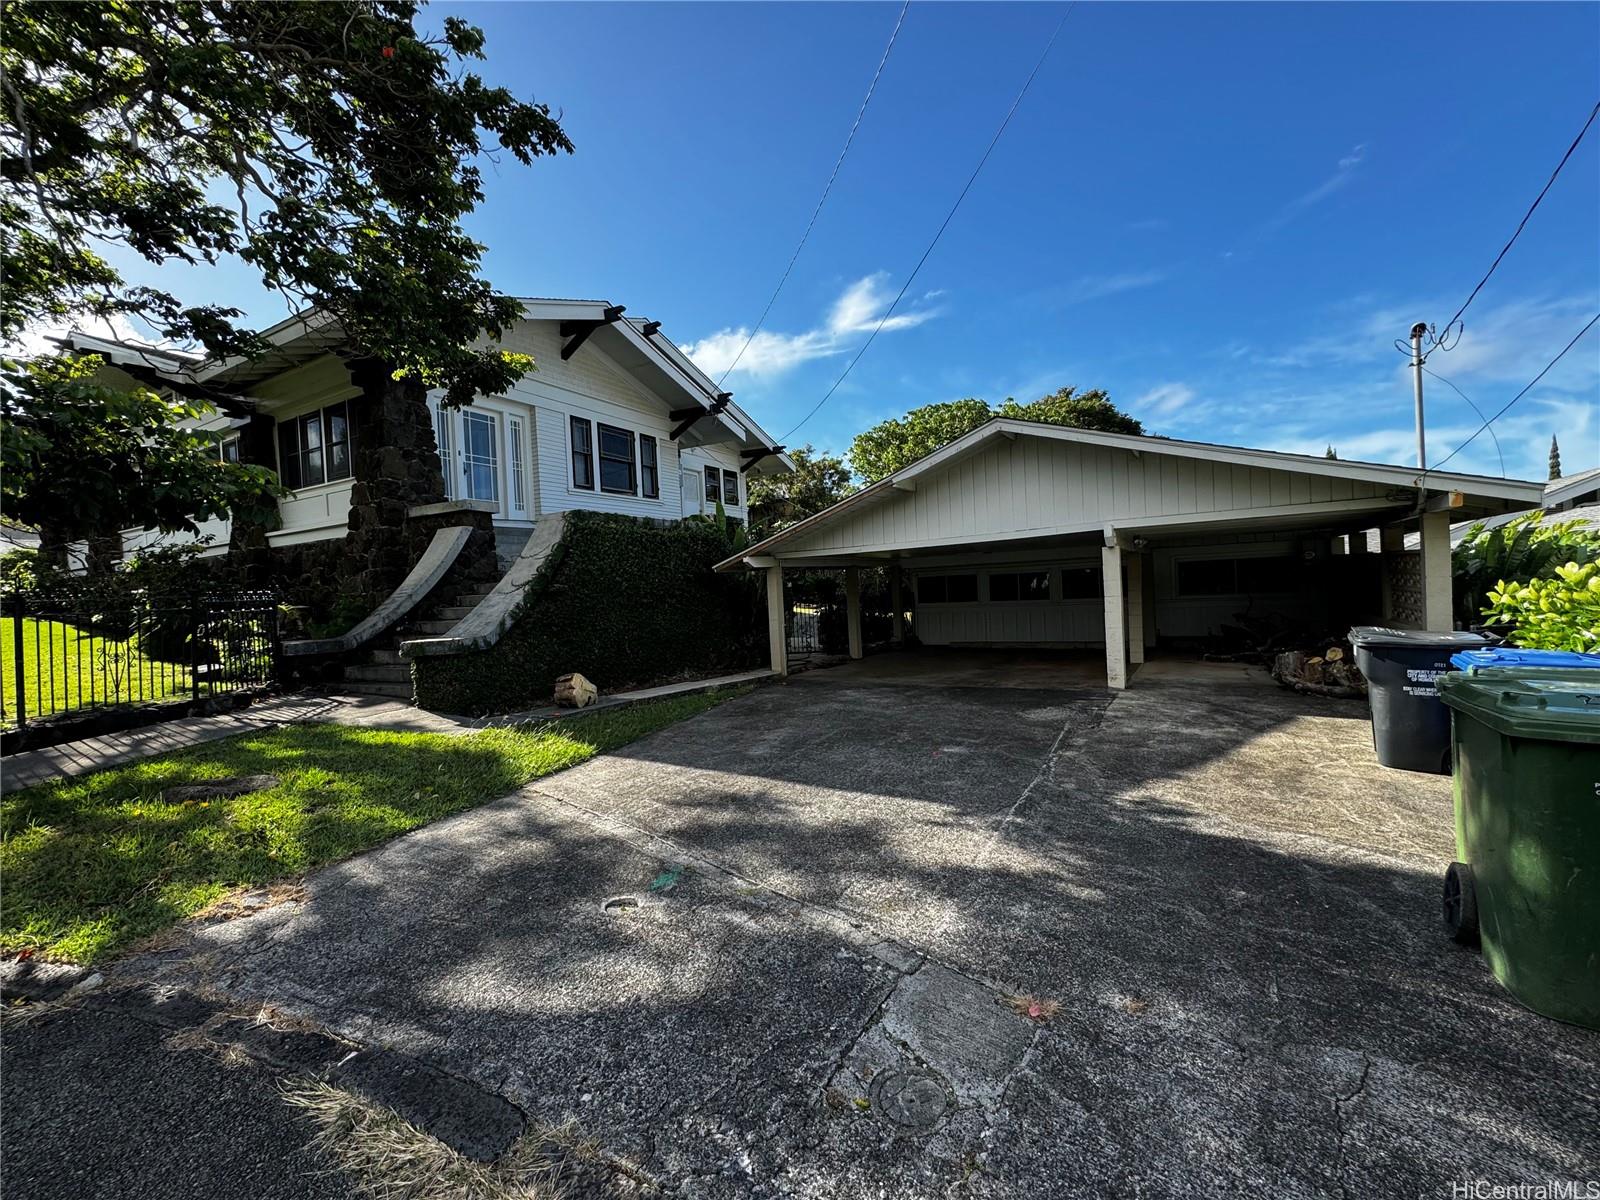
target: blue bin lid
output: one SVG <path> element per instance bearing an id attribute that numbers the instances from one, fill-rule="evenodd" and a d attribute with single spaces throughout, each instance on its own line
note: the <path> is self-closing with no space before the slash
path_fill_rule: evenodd
<path id="1" fill-rule="evenodd" d="M 1487 648 L 1463 650 L 1451 655 L 1450 663 L 1458 669 L 1465 671 L 1494 668 L 1585 668 L 1600 669 L 1600 655 L 1580 652 L 1514 648 L 1507 645 Z"/>

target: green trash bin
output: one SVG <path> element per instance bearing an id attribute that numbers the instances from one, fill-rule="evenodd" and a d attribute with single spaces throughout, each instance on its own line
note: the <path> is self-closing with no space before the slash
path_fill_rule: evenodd
<path id="1" fill-rule="evenodd" d="M 1440 677 L 1440 697 L 1452 712 L 1452 754 L 1457 856 L 1446 875 L 1444 903 L 1446 925 L 1459 942 L 1478 941 L 1494 975 L 1518 1000 L 1544 1015 L 1600 1030 L 1600 671 L 1501 668 Z"/>

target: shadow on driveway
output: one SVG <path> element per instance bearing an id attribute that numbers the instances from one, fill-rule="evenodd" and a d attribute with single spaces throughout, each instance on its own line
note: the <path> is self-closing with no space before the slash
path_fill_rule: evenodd
<path id="1" fill-rule="evenodd" d="M 195 930 L 184 952 L 125 967 L 288 1007 L 355 1039 L 392 1046 L 479 1081 L 546 1122 L 573 1118 L 670 1190 L 705 1196 L 1167 1195 L 1254 1190 L 1284 1196 L 1438 1194 L 1463 1177 L 1518 1182 L 1582 1176 L 1600 1162 L 1600 1037 L 1525 1013 L 1499 989 L 1477 956 L 1453 949 L 1436 927 L 1437 876 L 1449 854 L 1448 781 L 1383 771 L 1371 761 L 1363 711 L 1248 685 L 1167 679 L 1119 696 L 1034 690 L 878 686 L 820 674 L 740 700 L 313 876 L 309 901 Z M 889 1122 L 874 1075 L 890 1068 L 924 1074 L 949 1096 L 929 1129 Z M 1054 1018 L 1035 1026 L 1002 1005 L 1016 991 L 1059 1002 Z M 651 891 L 667 867 L 690 864 L 670 890 Z M 624 892 L 644 901 L 608 913 L 601 903 Z"/>

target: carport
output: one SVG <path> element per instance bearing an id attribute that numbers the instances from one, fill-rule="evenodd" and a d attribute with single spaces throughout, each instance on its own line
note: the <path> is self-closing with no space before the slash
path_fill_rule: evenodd
<path id="1" fill-rule="evenodd" d="M 844 570 L 850 657 L 863 654 L 859 572 L 869 566 L 889 569 L 896 641 L 904 639 L 905 588 L 917 596 L 916 637 L 925 645 L 964 647 L 1104 647 L 1107 685 L 1122 689 L 1153 647 L 1205 639 L 1238 613 L 1445 629 L 1453 627 L 1450 524 L 1535 507 L 1543 494 L 1538 483 L 1158 438 L 1113 434 L 1000 418 L 717 566 L 719 570 L 759 569 L 766 573 L 772 669 L 786 674 L 784 571 L 825 568 Z M 1370 555 L 1366 532 L 1377 529 L 1379 552 Z M 1406 532 L 1418 532 L 1419 549 L 1405 549 Z"/>

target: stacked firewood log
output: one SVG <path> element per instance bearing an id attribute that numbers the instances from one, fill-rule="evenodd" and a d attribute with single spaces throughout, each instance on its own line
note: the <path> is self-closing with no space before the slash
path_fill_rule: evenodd
<path id="1" fill-rule="evenodd" d="M 1355 664 L 1350 650 L 1334 644 L 1319 654 L 1309 655 L 1302 651 L 1290 651 L 1277 654 L 1270 672 L 1281 685 L 1303 693 L 1341 697 L 1365 697 L 1366 684 Z"/>

